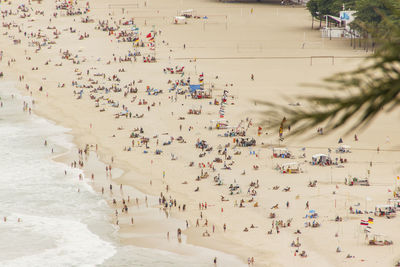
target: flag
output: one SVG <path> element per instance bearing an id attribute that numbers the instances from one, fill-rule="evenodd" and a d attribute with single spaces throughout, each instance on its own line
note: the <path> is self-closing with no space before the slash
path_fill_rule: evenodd
<path id="1" fill-rule="evenodd" d="M 152 34 L 150 33 L 145 37 L 147 38 L 151 38 L 152 36 Z"/>
<path id="2" fill-rule="evenodd" d="M 362 220 L 361 220 L 360 225 L 366 226 L 370 224 L 366 221 Z"/>
<path id="3" fill-rule="evenodd" d="M 368 222 L 369 224 L 373 224 L 374 219 L 370 217 L 368 217 Z"/>

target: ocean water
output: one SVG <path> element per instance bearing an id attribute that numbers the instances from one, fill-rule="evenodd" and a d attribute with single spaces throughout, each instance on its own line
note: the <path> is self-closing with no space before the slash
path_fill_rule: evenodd
<path id="1" fill-rule="evenodd" d="M 51 160 L 53 155 L 51 149 L 59 153 L 66 152 L 73 147 L 70 136 L 66 134 L 67 129 L 55 125 L 44 119 L 23 112 L 23 101 L 30 101 L 16 93 L 12 83 L 2 83 L 0 89 L 0 94 L 3 106 L 0 110 L 0 249 L 0 266 L 93 266 L 99 264 L 116 253 L 116 248 L 112 243 L 101 238 L 88 227 L 111 233 L 114 229 L 107 222 L 108 207 L 103 199 L 92 191 L 90 187 L 77 179 L 80 170 L 70 168 L 64 164 Z M 51 146 L 43 146 L 46 139 Z M 63 173 L 67 169 L 67 176 Z M 8 221 L 3 222 L 6 216 Z"/>
<path id="2" fill-rule="evenodd" d="M 57 154 L 66 153 L 75 146 L 67 129 L 56 125 L 40 117 L 23 112 L 23 101 L 30 102 L 29 98 L 20 96 L 11 82 L 1 82 L 0 87 L 0 101 L 4 103 L 0 110 L 0 266 L 212 266 L 210 255 L 215 255 L 225 263 L 218 266 L 238 266 L 243 264 L 236 258 L 219 252 L 187 245 L 193 254 L 180 255 L 161 250 L 119 245 L 114 226 L 109 223 L 109 216 L 112 212 L 100 195 L 93 191 L 91 187 L 77 178 L 81 171 L 51 160 Z M 48 146 L 44 145 L 44 140 L 48 140 Z"/>

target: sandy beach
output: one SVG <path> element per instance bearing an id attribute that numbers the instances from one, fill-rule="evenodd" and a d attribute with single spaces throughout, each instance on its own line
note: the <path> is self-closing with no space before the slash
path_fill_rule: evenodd
<path id="1" fill-rule="evenodd" d="M 0 5 L 3 16 L 0 39 L 2 80 L 15 81 L 21 93 L 32 97 L 35 103 L 27 103 L 24 110 L 42 116 L 70 129 L 80 153 L 75 150 L 57 159 L 85 171 L 85 179 L 117 211 L 108 218 L 117 228 L 121 244 L 163 250 L 189 256 L 196 253 L 196 247 L 210 248 L 209 252 L 202 252 L 212 266 L 216 256 L 218 266 L 229 266 L 224 257 L 213 255 L 214 250 L 235 256 L 245 265 L 267 266 L 392 266 L 400 257 L 400 219 L 374 215 L 375 206 L 388 204 L 398 183 L 399 169 L 400 127 L 395 122 L 397 114 L 382 114 L 365 130 L 346 135 L 344 130 L 325 135 L 312 128 L 304 136 L 279 139 L 278 130 L 267 130 L 269 118 L 263 100 L 288 105 L 296 109 L 306 108 L 298 96 L 332 93 L 312 84 L 321 84 L 323 79 L 336 73 L 355 69 L 369 53 L 360 48 L 352 49 L 350 40 L 322 38 L 319 30 L 312 30 L 310 13 L 303 6 L 282 6 L 277 3 L 224 3 L 206 0 L 156 0 L 131 2 L 123 0 L 112 2 L 100 0 L 93 2 L 79 1 L 68 4 L 62 1 L 9 1 Z M 394 242 L 389 246 L 372 246 L 367 243 L 375 236 Z M 353 178 L 368 179 L 369 186 L 349 185 Z M 174 24 L 174 19 L 184 9 L 191 17 Z M 312 156 L 324 154 L 313 163 Z M 291 131 L 285 126 L 283 137 Z"/>

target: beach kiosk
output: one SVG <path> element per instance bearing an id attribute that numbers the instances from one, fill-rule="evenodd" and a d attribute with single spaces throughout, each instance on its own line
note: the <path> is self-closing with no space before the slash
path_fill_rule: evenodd
<path id="1" fill-rule="evenodd" d="M 273 148 L 273 157 L 276 158 L 291 158 L 291 156 L 292 156 L 290 151 L 286 148 Z"/>

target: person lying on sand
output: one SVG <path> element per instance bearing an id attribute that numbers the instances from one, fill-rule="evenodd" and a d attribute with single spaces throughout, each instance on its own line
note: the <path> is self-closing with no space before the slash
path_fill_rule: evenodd
<path id="1" fill-rule="evenodd" d="M 278 209 L 279 208 L 279 204 L 277 204 L 273 206 L 272 205 L 271 209 Z"/>
<path id="2" fill-rule="evenodd" d="M 204 237 L 209 237 L 210 235 L 207 230 L 202 234 L 203 236 Z"/>

